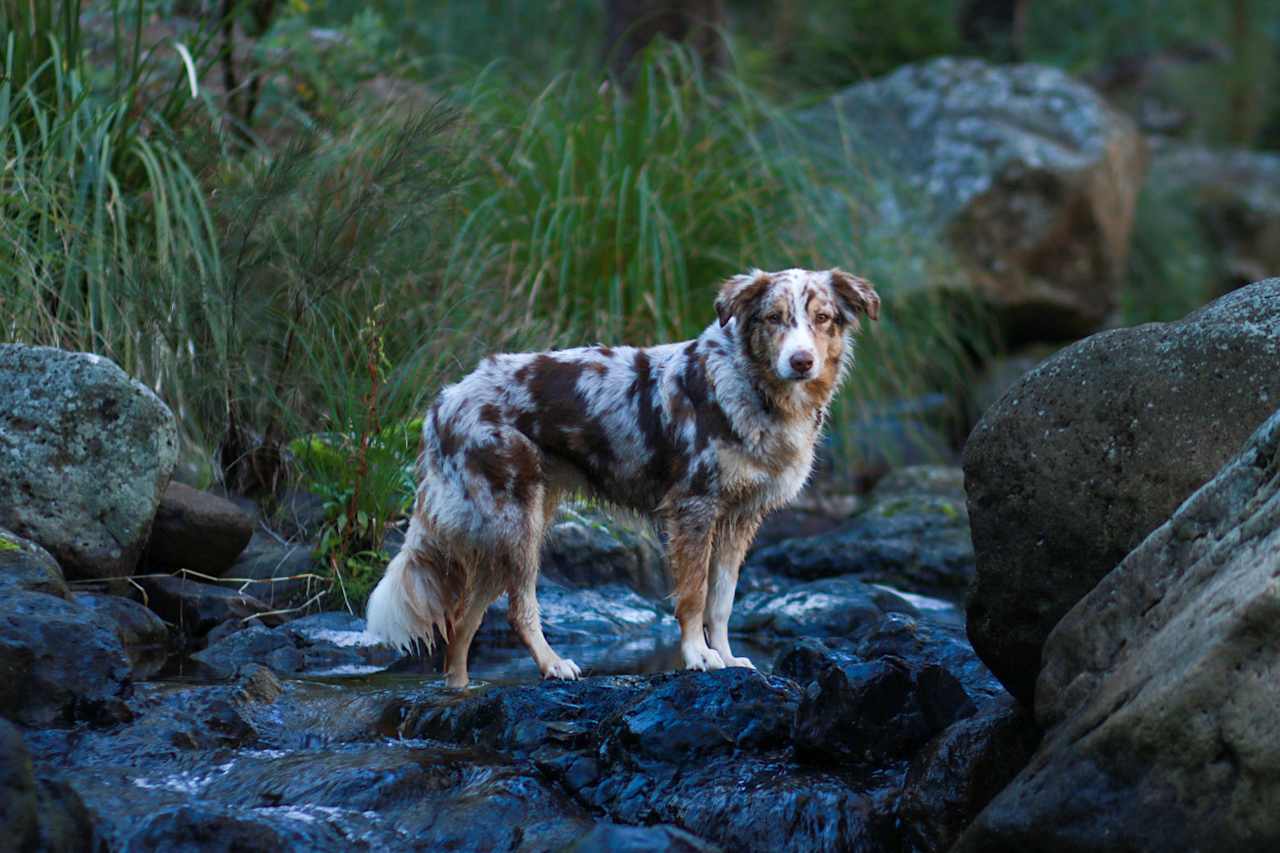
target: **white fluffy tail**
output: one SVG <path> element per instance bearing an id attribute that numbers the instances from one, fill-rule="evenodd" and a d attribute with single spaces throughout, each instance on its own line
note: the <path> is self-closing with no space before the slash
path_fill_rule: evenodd
<path id="1" fill-rule="evenodd" d="M 405 651 L 412 651 L 420 640 L 430 652 L 434 643 L 434 635 L 437 630 L 443 639 L 448 640 L 448 623 L 447 610 L 435 572 L 438 567 L 418 563 L 418 556 L 428 552 L 423 547 L 426 534 L 415 517 L 411 522 L 404 546 L 391 562 L 369 598 L 366 613 L 367 631 L 386 644 Z"/>

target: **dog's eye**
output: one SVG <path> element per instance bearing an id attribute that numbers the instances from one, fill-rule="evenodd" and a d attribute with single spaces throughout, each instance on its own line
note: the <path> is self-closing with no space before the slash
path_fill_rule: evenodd
<path id="1" fill-rule="evenodd" d="M 824 324 L 832 319 L 830 314 L 823 312 L 819 312 L 815 317 L 815 322 L 820 325 Z"/>
<path id="2" fill-rule="evenodd" d="M 766 321 L 773 325 L 778 325 L 782 324 L 783 320 L 782 314 L 778 312 L 773 312 L 766 316 Z"/>

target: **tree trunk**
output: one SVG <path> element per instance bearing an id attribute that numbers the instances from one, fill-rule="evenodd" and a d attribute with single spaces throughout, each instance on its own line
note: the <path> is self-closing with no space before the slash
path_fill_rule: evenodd
<path id="1" fill-rule="evenodd" d="M 695 51 L 707 68 L 722 66 L 726 59 L 726 49 L 722 34 L 725 26 L 724 0 L 606 0 L 606 64 L 612 74 L 625 81 L 634 59 L 659 34 L 673 41 L 685 42 Z"/>

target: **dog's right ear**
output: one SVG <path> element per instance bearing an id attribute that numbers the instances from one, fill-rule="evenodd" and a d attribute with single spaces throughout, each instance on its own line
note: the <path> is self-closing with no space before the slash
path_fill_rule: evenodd
<path id="1" fill-rule="evenodd" d="M 765 293 L 772 284 L 772 280 L 768 274 L 759 270 L 754 270 L 750 273 L 733 276 L 723 285 L 715 302 L 715 308 L 721 327 L 725 326 L 732 318 L 741 314 Z"/>

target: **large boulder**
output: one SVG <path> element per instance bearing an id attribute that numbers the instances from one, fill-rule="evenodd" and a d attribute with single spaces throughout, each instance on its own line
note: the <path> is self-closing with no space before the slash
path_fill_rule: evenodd
<path id="1" fill-rule="evenodd" d="M 1201 236 L 1217 262 L 1210 281 L 1204 282 L 1206 293 L 1221 293 L 1255 280 L 1280 275 L 1280 154 L 1236 149 L 1214 149 L 1163 140 L 1154 146 L 1149 185 L 1159 204 L 1174 204 L 1190 208 Z"/>
<path id="2" fill-rule="evenodd" d="M 968 605 L 969 635 L 978 654 L 1020 700 L 1031 703 L 1044 639 L 1060 618 L 1195 490 L 1215 474 L 1280 400 L 1280 279 L 1270 279 L 1233 292 L 1176 323 L 1147 325 L 1103 333 L 1069 346 L 1026 375 L 981 419 L 966 445 L 964 465 L 977 572 Z"/>
<path id="3" fill-rule="evenodd" d="M 0 525 L 42 545 L 53 555 L 69 578 L 103 578 L 131 574 L 142 554 L 162 491 L 167 485 L 177 457 L 177 431 L 173 415 L 150 389 L 128 376 L 109 360 L 90 354 L 12 344 L 0 346 L 0 476 Z"/>
<path id="4" fill-rule="evenodd" d="M 541 559 L 543 573 L 574 586 L 590 587 L 618 583 L 624 584 L 644 595 L 654 598 L 663 598 L 671 591 L 661 548 L 654 537 L 644 529 L 630 530 L 601 513 L 584 507 L 565 507 L 558 522 L 551 527 L 543 544 Z"/>
<path id="5" fill-rule="evenodd" d="M 961 851 L 1210 850 L 1275 850 L 1280 846 L 1280 614 L 1280 415 L 1277 411 L 1251 439 L 1241 454 L 1185 503 L 1064 617 L 1047 640 L 1034 713 L 1047 734 L 1032 762 L 984 811 L 959 846 Z"/>
<path id="6" fill-rule="evenodd" d="M 1132 120 L 1111 108 L 1099 94 L 1059 70 L 1030 64 L 997 66 L 974 59 L 943 58 L 904 67 L 887 76 L 851 87 L 797 119 L 806 137 L 842 156 L 841 144 L 850 139 L 863 157 L 884 156 L 901 181 L 886 190 L 880 216 L 902 227 L 904 215 L 917 220 L 912 227 L 931 227 L 958 258 L 978 293 L 998 311 L 1016 338 L 1073 337 L 1096 329 L 1114 309 L 1125 272 L 1134 211 L 1145 168 L 1145 148 Z"/>
<path id="7" fill-rule="evenodd" d="M 253 534 L 254 520 L 233 502 L 213 494 L 171 481 L 160 500 L 147 549 L 147 561 L 154 567 L 173 570 L 185 569 L 212 576 L 221 576 L 229 569 L 248 544 Z"/>
<path id="8" fill-rule="evenodd" d="M 35 774 L 30 756 L 19 729 L 0 717 L 0 824 L 3 828 L 5 850 L 22 851 L 49 851 L 55 853 L 101 849 L 101 845 L 82 801 L 75 791 L 59 780 Z"/>

